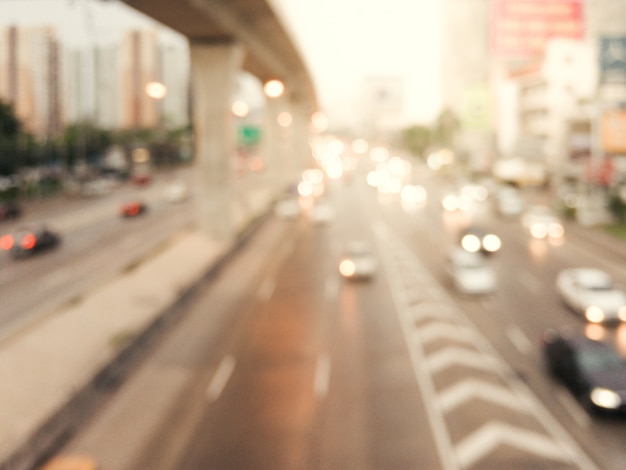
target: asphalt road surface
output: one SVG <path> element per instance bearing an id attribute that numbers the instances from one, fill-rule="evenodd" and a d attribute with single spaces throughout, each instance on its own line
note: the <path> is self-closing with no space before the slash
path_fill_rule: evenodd
<path id="1" fill-rule="evenodd" d="M 621 261 L 609 258 L 597 247 L 566 237 L 563 243 L 554 245 L 530 240 L 517 221 L 497 219 L 486 206 L 471 216 L 499 233 L 505 245 L 492 259 L 498 273 L 498 289 L 494 296 L 475 298 L 461 297 L 452 288 L 443 268 L 444 258 L 468 214 L 443 214 L 438 202 L 441 184 L 425 180 L 431 202 L 425 209 L 406 211 L 395 196 L 382 196 L 365 184 L 361 173 L 351 183 L 333 182 L 326 196 L 336 211 L 333 221 L 315 225 L 304 215 L 296 220 L 271 219 L 210 285 L 206 285 L 180 321 L 96 416 L 67 445 L 63 452 L 85 452 L 94 456 L 105 469 L 258 469 L 339 468 L 378 469 L 547 468 L 617 469 L 623 464 L 626 423 L 623 418 L 590 417 L 566 391 L 549 378 L 542 363 L 537 341 L 545 328 L 566 326 L 584 330 L 585 324 L 561 305 L 554 291 L 555 272 L 574 264 L 600 265 L 620 279 L 626 279 Z M 344 242 L 363 238 L 375 246 L 381 269 L 370 282 L 349 282 L 338 277 L 337 261 Z M 621 347 L 622 328 L 602 330 L 607 339 Z"/>

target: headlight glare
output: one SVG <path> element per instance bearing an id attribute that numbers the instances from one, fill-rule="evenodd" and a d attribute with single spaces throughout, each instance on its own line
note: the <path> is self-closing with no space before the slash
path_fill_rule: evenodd
<path id="1" fill-rule="evenodd" d="M 621 399 L 619 395 L 615 392 L 611 390 L 605 388 L 597 387 L 592 390 L 590 394 L 590 398 L 592 403 L 599 407 L 607 409 L 614 409 L 618 408 L 621 404 Z"/>

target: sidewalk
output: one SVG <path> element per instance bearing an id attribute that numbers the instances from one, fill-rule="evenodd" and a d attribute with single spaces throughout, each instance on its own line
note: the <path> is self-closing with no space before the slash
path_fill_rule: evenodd
<path id="1" fill-rule="evenodd" d="M 262 224 L 261 219 L 233 244 L 220 244 L 197 232 L 182 233 L 160 252 L 131 271 L 123 274 L 74 304 L 51 314 L 0 344 L 0 375 L 2 382 L 0 389 L 0 470 L 31 469 L 48 449 L 70 432 L 91 409 L 99 396 L 105 396 L 120 378 L 141 349 L 154 337 L 154 333 L 167 324 L 168 318 L 187 299 L 201 280 L 211 276 L 236 248 Z"/>

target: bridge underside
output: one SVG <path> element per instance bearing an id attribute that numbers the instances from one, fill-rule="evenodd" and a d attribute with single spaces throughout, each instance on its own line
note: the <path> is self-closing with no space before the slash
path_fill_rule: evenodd
<path id="1" fill-rule="evenodd" d="M 309 103 L 313 111 L 317 104 L 314 87 L 304 62 L 273 8 L 267 0 L 124 0 L 128 5 L 180 33 L 188 38 L 191 44 L 226 44 L 236 42 L 244 46 L 245 54 L 242 68 L 256 76 L 263 82 L 275 78 L 283 81 L 289 87 L 291 100 Z"/>

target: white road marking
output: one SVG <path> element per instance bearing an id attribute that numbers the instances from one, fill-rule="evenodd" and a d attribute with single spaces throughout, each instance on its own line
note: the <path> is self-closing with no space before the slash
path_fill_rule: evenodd
<path id="1" fill-rule="evenodd" d="M 586 412 L 582 408 L 579 403 L 575 400 L 567 390 L 559 388 L 555 391 L 555 395 L 563 407 L 578 425 L 583 428 L 588 428 L 591 420 Z"/>
<path id="2" fill-rule="evenodd" d="M 220 396 L 234 370 L 236 363 L 235 359 L 231 356 L 225 356 L 222 360 L 216 372 L 211 381 L 207 390 L 207 397 L 209 401 L 216 401 Z"/>
<path id="3" fill-rule="evenodd" d="M 264 281 L 261 285 L 257 294 L 258 299 L 262 302 L 266 302 L 270 300 L 276 286 L 276 280 L 268 278 L 264 280 Z"/>
<path id="4" fill-rule="evenodd" d="M 329 387 L 331 364 L 329 355 L 325 353 L 318 355 L 316 365 L 314 387 L 315 395 L 319 398 L 323 398 L 327 395 Z"/>
<path id="5" fill-rule="evenodd" d="M 499 385 L 495 385 L 485 381 L 469 378 L 456 383 L 450 386 L 446 389 L 440 392 L 440 402 L 443 409 L 447 412 L 451 411 L 471 400 L 481 400 L 488 403 L 493 403 L 505 408 L 519 411 L 523 411 L 525 406 L 510 389 Z"/>
<path id="6" fill-rule="evenodd" d="M 507 336 L 511 342 L 521 354 L 525 355 L 530 353 L 533 349 L 533 344 L 523 332 L 520 328 L 515 325 L 510 325 L 506 328 L 505 332 Z"/>
<path id="7" fill-rule="evenodd" d="M 542 434 L 515 427 L 507 423 L 493 421 L 485 424 L 465 438 L 457 447 L 457 456 L 461 468 L 469 468 L 494 449 L 502 444 L 523 450 L 536 455 L 555 460 L 566 462 L 569 457 L 564 451 L 563 446 Z"/>
<path id="8" fill-rule="evenodd" d="M 435 374 L 455 365 L 475 368 L 481 370 L 493 370 L 497 367 L 496 360 L 492 357 L 486 356 L 482 353 L 464 348 L 454 346 L 450 346 L 440 350 L 435 353 L 429 355 L 427 362 L 431 373 Z"/>

